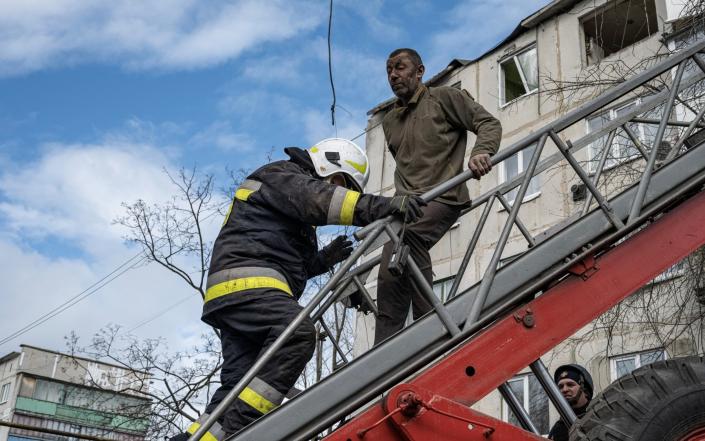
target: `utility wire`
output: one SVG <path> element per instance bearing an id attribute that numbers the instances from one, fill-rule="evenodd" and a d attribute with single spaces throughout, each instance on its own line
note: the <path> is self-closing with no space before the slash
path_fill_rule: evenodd
<path id="1" fill-rule="evenodd" d="M 114 280 L 148 260 L 148 257 L 143 253 L 138 253 L 128 259 L 112 271 L 82 291 L 18 330 L 0 340 L 0 346 L 24 334 L 74 306 L 83 300 L 94 294 Z M 204 217 L 202 221 L 206 220 L 218 213 L 217 209 L 210 214 Z M 146 323 L 158 317 L 153 317 L 146 322 L 135 327 L 133 330 Z M 155 247 L 159 249 L 165 245 L 165 243 Z M 168 310 L 178 305 L 174 304 Z"/>
<path id="2" fill-rule="evenodd" d="M 329 78 L 332 91 L 333 100 L 330 108 L 332 125 L 336 126 L 335 116 L 336 100 L 336 95 L 334 83 L 333 79 L 332 66 L 331 36 L 332 23 L 333 9 L 333 0 L 330 0 L 329 12 L 328 31 L 327 41 L 328 47 L 328 62 Z"/>
<path id="3" fill-rule="evenodd" d="M 150 318 L 136 325 L 127 331 L 127 333 L 130 333 L 141 327 L 150 323 L 159 318 L 176 307 L 193 298 L 193 294 L 189 294 L 180 300 L 174 303 L 161 311 Z"/>
<path id="4" fill-rule="evenodd" d="M 84 300 L 120 276 L 144 262 L 147 258 L 140 253 L 130 258 L 108 274 L 79 293 L 53 309 L 6 337 L 0 340 L 0 346 L 26 333 Z"/>
<path id="5" fill-rule="evenodd" d="M 351 141 L 354 141 L 367 133 L 382 124 L 380 122 L 369 128 L 364 130 L 353 138 L 352 137 Z"/>

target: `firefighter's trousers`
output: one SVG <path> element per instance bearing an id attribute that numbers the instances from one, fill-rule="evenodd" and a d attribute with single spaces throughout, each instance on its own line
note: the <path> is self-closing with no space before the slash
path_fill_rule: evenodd
<path id="1" fill-rule="evenodd" d="M 297 316 L 302 308 L 295 299 L 284 293 L 280 295 L 253 296 L 251 300 L 224 308 L 217 312 L 217 325 L 221 332 L 222 351 L 224 360 L 221 375 L 221 386 L 214 394 L 205 411 L 209 415 L 233 388 L 255 362 Z M 294 384 L 312 355 L 315 347 L 315 329 L 312 322 L 307 318 L 286 343 L 258 373 L 219 420 L 224 431 L 229 434 L 235 433 L 253 421 L 277 407 Z M 236 295 L 248 295 L 247 291 Z"/>

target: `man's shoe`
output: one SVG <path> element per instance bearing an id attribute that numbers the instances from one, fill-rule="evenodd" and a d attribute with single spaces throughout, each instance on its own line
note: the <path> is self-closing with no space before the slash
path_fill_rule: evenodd
<path id="1" fill-rule="evenodd" d="M 169 441 L 188 441 L 188 440 L 190 436 L 191 435 L 185 432 L 183 433 L 181 433 L 173 437 L 169 438 Z"/>

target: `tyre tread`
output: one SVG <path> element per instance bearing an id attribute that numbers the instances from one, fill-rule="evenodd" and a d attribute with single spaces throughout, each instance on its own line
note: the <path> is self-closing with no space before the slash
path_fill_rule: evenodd
<path id="1" fill-rule="evenodd" d="M 657 415 L 663 403 L 685 390 L 705 384 L 705 361 L 703 357 L 692 356 L 683 358 L 659 361 L 639 368 L 616 381 L 608 387 L 590 403 L 586 413 L 571 429 L 570 441 L 638 441 L 634 434 L 634 428 L 646 425 Z"/>

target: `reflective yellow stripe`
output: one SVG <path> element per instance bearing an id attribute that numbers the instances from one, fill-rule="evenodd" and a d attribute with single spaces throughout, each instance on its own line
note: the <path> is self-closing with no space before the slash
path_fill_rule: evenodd
<path id="1" fill-rule="evenodd" d="M 205 302 L 230 294 L 236 293 L 242 291 L 259 288 L 271 288 L 283 291 L 290 295 L 293 295 L 291 290 L 288 284 L 272 277 L 248 277 L 229 280 L 212 286 L 206 291 Z"/>
<path id="2" fill-rule="evenodd" d="M 236 192 L 234 197 L 242 201 L 247 201 L 248 197 L 251 196 L 249 195 L 255 191 L 251 189 L 239 188 Z"/>
<path id="3" fill-rule="evenodd" d="M 278 406 L 277 405 L 268 400 L 247 386 L 240 394 L 239 398 L 250 406 L 258 411 L 263 414 L 267 414 Z"/>
<path id="4" fill-rule="evenodd" d="M 367 163 L 362 163 L 364 164 L 357 163 L 351 160 L 346 160 L 345 162 L 347 163 L 364 175 L 366 171 L 367 167 Z"/>
<path id="5" fill-rule="evenodd" d="M 209 432 L 206 432 L 200 439 L 200 441 L 219 441 L 216 437 Z M 195 422 L 187 429 L 187 433 L 191 434 L 192 435 L 200 428 L 201 424 L 197 422 Z"/>
<path id="6" fill-rule="evenodd" d="M 354 212 L 356 204 L 360 196 L 360 193 L 355 191 L 348 191 L 345 196 L 341 209 L 340 214 L 340 225 L 352 225 L 353 221 Z"/>

